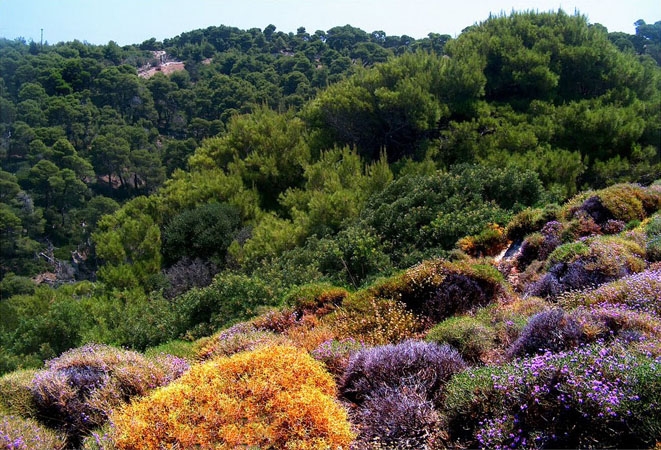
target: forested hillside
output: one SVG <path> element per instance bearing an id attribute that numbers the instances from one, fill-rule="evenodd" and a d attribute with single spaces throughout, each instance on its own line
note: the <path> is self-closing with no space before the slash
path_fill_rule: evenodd
<path id="1" fill-rule="evenodd" d="M 1 196 L 0 367 L 0 387 L 0 438 L 48 441 L 51 448 L 119 449 L 176 448 L 501 448 L 650 447 L 661 442 L 660 402 L 661 120 L 661 23 L 637 22 L 637 34 L 613 33 L 577 14 L 524 12 L 493 18 L 465 29 L 457 38 L 434 33 L 421 40 L 346 27 L 314 32 L 278 33 L 273 26 L 245 31 L 219 26 L 131 46 L 0 41 Z M 184 70 L 148 72 L 164 60 L 183 63 Z"/>

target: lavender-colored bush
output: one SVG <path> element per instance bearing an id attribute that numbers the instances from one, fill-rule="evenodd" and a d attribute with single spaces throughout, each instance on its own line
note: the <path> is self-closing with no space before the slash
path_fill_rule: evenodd
<path id="1" fill-rule="evenodd" d="M 556 352 L 574 347 L 580 343 L 582 335 L 582 326 L 572 317 L 559 308 L 555 308 L 547 311 L 544 311 L 532 317 L 521 333 L 519 337 L 510 347 L 507 352 L 510 357 L 514 357 L 539 353 L 543 353 L 546 351 Z"/>
<path id="2" fill-rule="evenodd" d="M 60 450 L 65 448 L 65 441 L 63 437 L 39 424 L 34 420 L 10 416 L 0 416 L 0 450 Z"/>
<path id="3" fill-rule="evenodd" d="M 107 346 L 92 344 L 66 352 L 59 357 L 47 362 L 45 370 L 37 372 L 32 381 L 31 389 L 38 416 L 44 423 L 64 431 L 68 436 L 70 444 L 77 445 L 84 433 L 105 423 L 112 410 L 129 401 L 132 397 L 143 395 L 152 389 L 167 383 L 175 375 L 168 375 L 161 366 L 148 360 L 138 353 Z"/>
<path id="4" fill-rule="evenodd" d="M 601 286 L 595 289 L 586 291 L 566 294 L 561 300 L 562 304 L 569 308 L 587 305 L 625 305 L 629 308 L 640 312 L 644 312 L 661 317 L 661 269 L 651 269 L 646 271 L 628 276 Z"/>
<path id="5" fill-rule="evenodd" d="M 352 356 L 340 384 L 340 391 L 343 397 L 357 404 L 362 404 L 368 397 L 381 389 L 390 387 L 395 388 L 402 385 L 415 386 L 421 394 L 425 395 L 427 399 L 434 401 L 439 397 L 443 385 L 453 374 L 465 369 L 466 365 L 458 352 L 447 345 L 439 346 L 438 344 L 414 341 L 406 341 L 396 345 L 388 345 L 362 350 Z"/>
<path id="6" fill-rule="evenodd" d="M 470 369 L 453 377 L 446 387 L 443 410 L 452 446 L 467 448 L 509 449 L 520 448 L 649 448 L 654 446 L 661 434 L 661 360 L 639 355 L 629 349 L 626 343 L 617 341 L 607 347 L 600 343 L 557 353 L 548 352 L 531 358 L 519 359 L 511 364 Z"/>
<path id="7" fill-rule="evenodd" d="M 366 447 L 370 444 L 378 448 L 415 449 L 424 449 L 428 448 L 439 440 L 440 417 L 432 402 L 414 386 L 403 385 L 396 388 L 389 387 L 378 390 L 369 396 L 355 415 L 354 419 L 359 425 L 360 433 L 358 438 L 359 448 Z"/>

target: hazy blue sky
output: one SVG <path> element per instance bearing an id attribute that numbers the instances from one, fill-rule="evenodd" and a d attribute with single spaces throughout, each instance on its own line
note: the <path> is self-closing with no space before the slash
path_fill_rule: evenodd
<path id="1" fill-rule="evenodd" d="M 367 31 L 383 30 L 390 35 L 406 34 L 417 38 L 426 36 L 429 31 L 456 35 L 465 27 L 487 18 L 490 13 L 523 9 L 554 10 L 560 7 L 570 14 L 576 9 L 587 16 L 591 22 L 599 22 L 612 31 L 634 32 L 633 22 L 641 18 L 651 23 L 661 19 L 661 0 L 573 0 L 500 1 L 474 0 L 445 1 L 435 0 L 334 0 L 330 1 L 310 0 L 111 0 L 0 0 L 0 36 L 12 39 L 18 37 L 39 41 L 40 28 L 44 28 L 44 39 L 52 43 L 77 39 L 95 43 L 106 43 L 111 39 L 121 44 L 139 43 L 151 37 L 161 40 L 193 29 L 222 24 L 245 29 L 255 27 L 262 28 L 271 23 L 283 32 L 294 31 L 302 25 L 311 33 L 318 29 L 325 30 L 337 25 L 351 24 Z"/>

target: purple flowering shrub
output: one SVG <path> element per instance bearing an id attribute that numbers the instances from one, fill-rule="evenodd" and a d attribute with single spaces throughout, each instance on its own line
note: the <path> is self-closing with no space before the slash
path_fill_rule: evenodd
<path id="1" fill-rule="evenodd" d="M 80 450 L 117 450 L 111 435 L 113 425 L 110 424 L 91 432 L 84 438 L 81 444 Z"/>
<path id="2" fill-rule="evenodd" d="M 602 304 L 591 306 L 582 306 L 572 311 L 572 315 L 580 324 L 583 330 L 583 339 L 587 342 L 617 338 L 632 341 L 639 341 L 658 340 L 661 336 L 661 318 L 629 308 L 625 305 L 616 305 Z"/>
<path id="3" fill-rule="evenodd" d="M 603 285 L 595 289 L 579 292 L 573 292 L 563 295 L 559 300 L 562 305 L 568 308 L 589 305 L 624 305 L 630 309 L 655 315 L 661 317 L 661 267 L 631 275 Z"/>
<path id="4" fill-rule="evenodd" d="M 551 221 L 546 224 L 539 233 L 534 233 L 526 237 L 521 246 L 520 251 L 516 259 L 516 265 L 518 270 L 524 270 L 533 260 L 544 260 L 562 243 L 561 236 L 564 226 L 561 222 Z"/>
<path id="5" fill-rule="evenodd" d="M 4 416 L 0 415 L 0 450 L 60 450 L 65 448 L 65 439 L 54 431 L 50 430 L 31 419 L 27 419 L 13 416 Z"/>
<path id="6" fill-rule="evenodd" d="M 498 367 L 475 368 L 457 375 L 447 384 L 443 410 L 450 438 L 456 445 L 487 448 L 602 448 L 606 447 L 633 448 L 653 446 L 661 434 L 661 359 L 656 360 L 636 354 L 617 342 L 608 348 L 600 344 L 580 347 L 570 351 L 544 354 Z"/>
<path id="7" fill-rule="evenodd" d="M 439 417 L 435 408 L 439 401 L 444 383 L 454 374 L 465 369 L 466 365 L 457 351 L 448 346 L 416 341 L 406 341 L 396 345 L 389 345 L 365 349 L 354 353 L 339 384 L 339 390 L 342 397 L 356 404 L 353 416 L 359 431 L 358 442 L 363 444 L 360 448 L 367 448 L 367 442 L 374 448 L 429 448 L 429 444 L 439 436 Z M 381 446 L 373 447 L 377 441 Z"/>
<path id="8" fill-rule="evenodd" d="M 333 339 L 327 340 L 322 343 L 316 348 L 310 352 L 311 356 L 315 359 L 322 362 L 328 371 L 332 374 L 337 377 L 341 376 L 344 372 L 348 364 L 350 357 L 356 352 L 364 349 L 364 343 L 357 341 L 353 338 L 349 337 L 344 339 Z"/>
<path id="9" fill-rule="evenodd" d="M 618 234 L 625 230 L 626 226 L 626 222 L 619 220 L 614 220 L 610 219 L 602 226 L 602 230 L 604 234 Z"/>
<path id="10" fill-rule="evenodd" d="M 236 353 L 253 350 L 260 346 L 282 342 L 285 338 L 282 336 L 269 331 L 258 329 L 251 323 L 247 322 L 241 322 L 208 338 L 202 339 L 197 343 L 196 358 L 199 360 L 204 361 L 216 356 L 230 356 Z"/>
<path id="11" fill-rule="evenodd" d="M 403 385 L 395 388 L 391 387 L 382 388 L 370 394 L 361 407 L 353 416 L 354 421 L 360 424 L 360 436 L 354 448 L 405 449 L 427 449 L 441 443 L 441 422 L 439 414 L 426 394 L 421 392 L 414 386 Z"/>
<path id="12" fill-rule="evenodd" d="M 560 308 L 555 308 L 539 313 L 532 317 L 522 331 L 518 339 L 511 345 L 507 351 L 507 355 L 511 358 L 539 353 L 543 353 L 547 351 L 556 352 L 575 347 L 581 342 L 583 330 L 579 322 Z"/>
<path id="13" fill-rule="evenodd" d="M 113 409 L 121 406 L 136 396 L 142 396 L 152 389 L 166 384 L 174 375 L 169 374 L 158 364 L 150 361 L 138 353 L 103 345 L 90 344 L 64 353 L 60 356 L 47 362 L 45 369 L 36 373 L 32 381 L 31 390 L 39 419 L 46 424 L 62 430 L 67 434 L 71 443 L 77 444 L 84 433 L 105 423 Z"/>
<path id="14" fill-rule="evenodd" d="M 436 400 L 445 382 L 455 373 L 465 369 L 466 365 L 458 352 L 447 345 L 442 345 L 411 340 L 395 345 L 388 345 L 365 349 L 354 354 L 351 358 L 339 386 L 340 393 L 345 399 L 360 405 L 374 392 L 380 389 L 390 387 L 394 388 L 403 384 L 414 385 L 431 400 Z"/>
<path id="15" fill-rule="evenodd" d="M 583 289 L 590 286 L 596 286 L 635 273 L 643 271 L 646 267 L 645 251 L 638 242 L 619 236 L 603 236 L 583 239 L 579 241 L 562 245 L 556 248 L 549 256 L 546 263 L 547 273 L 538 281 L 529 286 L 527 290 L 530 294 L 543 297 L 556 296 L 568 290 L 577 289 Z"/>

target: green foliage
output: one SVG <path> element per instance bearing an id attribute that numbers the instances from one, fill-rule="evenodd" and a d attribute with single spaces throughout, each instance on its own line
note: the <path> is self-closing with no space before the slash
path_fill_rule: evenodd
<path id="1" fill-rule="evenodd" d="M 494 337 L 494 330 L 488 325 L 486 325 L 476 318 L 468 316 L 459 316 L 447 319 L 437 325 L 430 330 L 424 338 L 429 341 L 448 344 L 457 349 L 463 358 L 467 361 L 475 363 L 479 363 L 489 350 L 495 346 Z"/>
<path id="2" fill-rule="evenodd" d="M 56 290 L 46 287 L 38 287 L 32 295 L 17 295 L 0 302 L 0 352 L 15 356 L 2 361 L 4 366 L 0 366 L 0 372 L 6 372 L 21 367 L 38 367 L 44 360 L 55 356 L 62 352 L 80 344 L 84 332 L 91 328 L 90 317 L 84 298 L 76 294 L 76 287 L 66 286 Z"/>
<path id="3" fill-rule="evenodd" d="M 589 254 L 590 250 L 589 246 L 582 242 L 575 242 L 564 244 L 556 248 L 547 258 L 547 269 L 558 263 L 570 263 L 582 256 L 585 256 Z"/>
<path id="4" fill-rule="evenodd" d="M 193 289 L 174 300 L 173 308 L 179 324 L 179 329 L 194 337 L 198 337 L 210 334 L 216 330 L 238 321 L 247 319 L 255 315 L 258 307 L 266 305 L 276 305 L 278 301 L 273 292 L 266 284 L 255 277 L 228 273 L 222 273 L 215 278 L 211 285 L 200 289 Z"/>
<path id="5" fill-rule="evenodd" d="M 558 205 L 553 204 L 540 208 L 527 208 L 516 214 L 506 226 L 505 231 L 507 238 L 514 241 L 522 239 L 527 235 L 533 232 L 541 230 L 544 225 L 549 221 L 557 219 L 560 209 Z"/>
<path id="6" fill-rule="evenodd" d="M 283 304 L 293 308 L 298 311 L 313 311 L 319 307 L 328 306 L 339 306 L 342 302 L 349 294 L 347 290 L 338 287 L 326 282 L 320 283 L 311 283 L 294 287 L 287 292 L 283 298 Z"/>
<path id="7" fill-rule="evenodd" d="M 657 214 L 651 218 L 645 229 L 647 235 L 646 252 L 648 261 L 661 261 L 661 214 Z"/>
<path id="8" fill-rule="evenodd" d="M 30 389 L 36 370 L 18 370 L 0 377 L 0 414 L 13 415 L 27 418 L 36 416 L 36 411 L 33 397 Z"/>
<path id="9" fill-rule="evenodd" d="M 225 254 L 236 230 L 240 223 L 239 214 L 235 207 L 225 204 L 211 203 L 192 210 L 185 211 L 173 218 L 166 226 L 162 236 L 163 242 L 161 250 L 166 264 L 171 265 L 185 257 L 192 259 L 199 258 L 211 261 L 218 267 L 223 267 L 225 260 Z"/>

